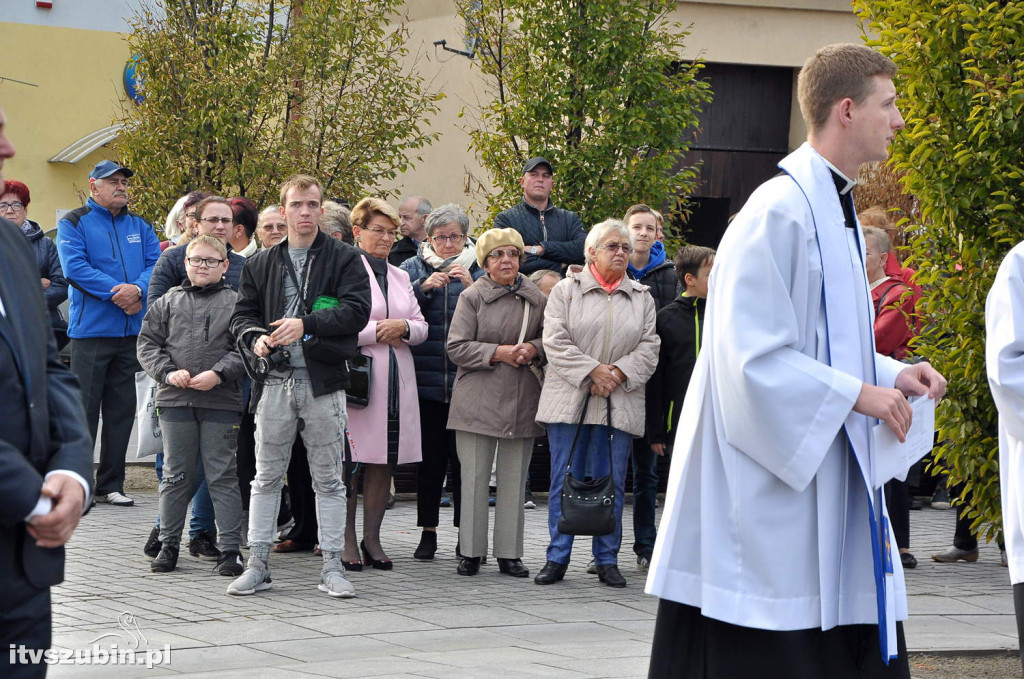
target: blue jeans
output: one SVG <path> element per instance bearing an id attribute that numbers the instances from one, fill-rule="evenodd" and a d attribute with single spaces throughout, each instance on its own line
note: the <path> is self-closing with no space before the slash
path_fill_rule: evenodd
<path id="1" fill-rule="evenodd" d="M 633 476 L 634 510 L 633 518 L 634 536 L 633 552 L 638 555 L 650 555 L 653 551 L 657 533 L 655 519 L 658 478 L 658 463 L 659 457 L 651 448 L 648 439 L 644 437 L 633 441 Z"/>
<path id="2" fill-rule="evenodd" d="M 550 540 L 546 556 L 547 560 L 566 565 L 570 562 L 574 536 L 560 533 L 557 526 L 561 513 L 560 495 L 576 424 L 550 423 L 547 429 L 551 460 L 551 481 L 549 499 L 549 528 Z M 625 478 L 633 436 L 613 427 L 612 448 L 612 471 L 615 488 L 615 501 L 616 529 L 612 534 L 592 537 L 592 550 L 597 565 L 617 565 L 617 556 L 621 540 Z M 584 425 L 581 429 L 572 470 L 574 477 L 583 478 L 589 464 L 595 479 L 608 474 L 607 425 Z"/>
<path id="3" fill-rule="evenodd" d="M 198 537 L 200 533 L 205 532 L 212 537 L 217 534 L 213 503 L 207 485 L 201 456 L 198 456 L 195 479 L 201 480 L 193 492 L 192 515 L 189 526 L 189 534 L 190 540 Z M 164 457 L 163 452 L 156 454 L 155 467 L 158 480 L 162 481 Z M 156 528 L 160 528 L 160 517 L 158 513 L 155 523 Z"/>

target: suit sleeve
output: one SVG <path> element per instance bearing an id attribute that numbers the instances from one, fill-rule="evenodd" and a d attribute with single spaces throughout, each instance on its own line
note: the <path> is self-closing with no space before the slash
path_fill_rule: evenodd
<path id="1" fill-rule="evenodd" d="M 247 329 L 254 327 L 267 327 L 261 310 L 259 288 L 253 276 L 253 267 L 246 266 L 242 269 L 238 292 L 238 296 L 230 324 L 232 334 L 237 338 Z M 258 336 L 258 335 L 251 333 L 247 338 L 250 349 Z"/>
<path id="2" fill-rule="evenodd" d="M 71 225 L 67 220 L 61 220 L 58 224 L 58 252 L 64 275 L 69 283 L 92 297 L 107 301 L 113 296 L 111 289 L 115 286 L 124 282 L 115 279 L 92 266 L 88 260 L 85 238 L 82 228 Z"/>

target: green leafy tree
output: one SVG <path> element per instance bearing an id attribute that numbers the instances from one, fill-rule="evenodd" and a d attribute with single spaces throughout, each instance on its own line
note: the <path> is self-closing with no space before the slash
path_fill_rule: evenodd
<path id="1" fill-rule="evenodd" d="M 522 192 L 518 182 L 524 161 L 539 154 L 555 162 L 557 179 L 552 199 L 556 204 L 578 212 L 587 226 L 611 216 L 621 216 L 631 203 L 646 202 L 655 206 L 673 205 L 692 190 L 696 170 L 680 164 L 695 132 L 700 106 L 710 100 L 709 86 L 698 79 L 702 64 L 679 61 L 688 32 L 665 17 L 676 5 L 675 0 L 458 0 L 457 4 L 475 44 L 475 66 L 481 70 L 493 98 L 477 111 L 477 126 L 470 131 L 473 148 L 490 175 L 496 190 L 487 197 L 491 216 L 521 200 Z"/>
<path id="2" fill-rule="evenodd" d="M 899 68 L 900 105 L 907 127 L 894 143 L 892 162 L 910 192 L 920 200 L 922 222 L 912 241 L 912 265 L 918 269 L 918 282 L 925 287 L 924 309 L 932 323 L 917 341 L 914 351 L 928 358 L 949 380 L 948 394 L 937 413 L 938 445 L 935 452 L 936 466 L 952 484 L 964 483 L 970 494 L 969 507 L 976 526 L 987 539 L 1001 532 L 998 472 L 997 414 L 987 385 L 984 350 L 984 304 L 997 269 L 1008 250 L 1024 237 L 1024 155 L 1024 51 L 1024 2 L 904 0 L 859 0 L 854 4 L 876 38 L 870 42 L 895 61 Z"/>
<path id="3" fill-rule="evenodd" d="M 327 196 L 357 197 L 398 176 L 420 157 L 416 153 L 437 136 L 423 132 L 423 121 L 435 112 L 438 95 L 430 93 L 419 76 L 401 64 L 415 63 L 406 50 L 407 30 L 398 20 L 399 0 L 250 0 L 155 0 L 156 4 L 134 16 L 128 41 L 142 77 L 144 100 L 140 105 L 126 104 L 120 113 L 125 129 L 116 147 L 122 161 L 137 172 L 132 207 L 157 221 L 181 194 L 196 188 L 227 195 L 247 195 L 259 205 L 277 202 L 277 186 L 290 174 L 303 171 L 320 179 Z"/>

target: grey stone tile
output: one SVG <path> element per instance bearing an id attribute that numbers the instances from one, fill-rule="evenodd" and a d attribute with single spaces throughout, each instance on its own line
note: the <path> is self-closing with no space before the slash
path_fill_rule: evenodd
<path id="1" fill-rule="evenodd" d="M 502 647 L 469 649 L 458 651 L 439 651 L 420 653 L 414 653 L 404 656 L 409 659 L 468 670 L 468 674 L 472 676 L 487 668 L 508 667 L 519 667 L 525 664 L 544 664 L 559 657 L 541 651 L 509 646 Z"/>
<path id="2" fill-rule="evenodd" d="M 914 615 L 944 615 L 967 614 L 983 614 L 988 612 L 985 608 L 976 604 L 977 597 L 966 597 L 962 599 L 933 595 L 919 595 L 908 600 L 909 611 Z"/>
<path id="3" fill-rule="evenodd" d="M 508 645 L 508 639 L 487 629 L 464 628 L 453 631 L 445 630 L 435 630 L 369 635 L 373 638 L 417 651 L 454 651 L 466 649 L 495 648 L 500 648 Z"/>
<path id="4" fill-rule="evenodd" d="M 376 658 L 356 659 L 340 663 L 336 661 L 327 661 L 299 664 L 278 665 L 281 669 L 298 671 L 322 676 L 346 679 L 376 677 L 380 675 L 403 673 L 415 676 L 437 676 L 426 673 L 436 671 L 445 671 L 451 677 L 452 667 L 419 661 L 414 661 L 404 657 L 393 656 L 385 658 Z"/>
<path id="5" fill-rule="evenodd" d="M 307 662 L 315 662 L 329 660 L 347 660 L 356 658 L 385 657 L 409 650 L 381 640 L 358 636 L 339 636 L 313 639 L 303 639 L 287 641 L 275 641 L 252 644 L 247 644 L 248 647 L 293 660 Z"/>
<path id="6" fill-rule="evenodd" d="M 325 615 L 294 617 L 287 619 L 290 624 L 334 636 L 353 635 L 366 635 L 387 632 L 400 632 L 444 629 L 436 625 L 404 615 L 399 611 L 368 611 Z"/>
<path id="7" fill-rule="evenodd" d="M 422 607 L 402 610 L 407 617 L 428 622 L 439 628 L 465 627 L 470 628 L 509 625 L 536 624 L 548 622 L 549 620 L 503 606 L 471 605 L 436 607 Z"/>
<path id="8" fill-rule="evenodd" d="M 622 632 L 594 622 L 569 623 L 502 627 L 490 628 L 492 632 L 523 640 L 532 642 L 539 647 L 546 645 L 563 646 L 583 642 L 612 642 L 622 640 L 624 636 Z"/>
<path id="9" fill-rule="evenodd" d="M 173 627 L 167 626 L 166 629 L 179 634 L 220 646 L 268 641 L 302 639 L 322 637 L 322 633 L 295 625 L 271 620 L 257 621 L 242 619 L 236 619 L 229 622 L 212 621 L 192 623 Z"/>
<path id="10" fill-rule="evenodd" d="M 904 623 L 904 627 L 909 652 L 922 651 L 988 650 L 1017 648 L 1017 638 L 985 630 L 977 625 L 957 620 L 947 616 L 922 615 L 913 617 Z"/>

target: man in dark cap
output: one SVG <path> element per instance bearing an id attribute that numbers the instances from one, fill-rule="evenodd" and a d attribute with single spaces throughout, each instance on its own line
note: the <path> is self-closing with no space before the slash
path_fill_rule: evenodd
<path id="1" fill-rule="evenodd" d="M 65 275 L 71 286 L 68 336 L 71 344 L 71 369 L 80 382 L 90 434 L 95 442 L 101 408 L 103 419 L 100 460 L 95 487 L 95 500 L 118 506 L 131 506 L 134 500 L 124 495 L 125 455 L 135 415 L 135 373 L 140 370 L 136 355 L 136 342 L 146 308 L 146 298 L 151 273 L 160 253 L 159 241 L 152 227 L 141 217 L 128 210 L 128 192 L 133 171 L 111 160 L 98 162 L 89 176 L 91 194 L 86 205 L 67 213 L 58 223 L 58 252 Z"/>
<path id="2" fill-rule="evenodd" d="M 564 274 L 569 265 L 582 265 L 584 261 L 584 244 L 586 236 L 579 214 L 553 206 L 550 199 L 553 183 L 553 167 L 545 157 L 533 157 L 524 165 L 520 183 L 523 189 L 523 200 L 518 204 L 498 214 L 493 224 L 494 228 L 513 228 L 520 232 L 524 241 L 527 258 L 520 270 L 525 274 L 544 269 L 559 271 Z"/>

